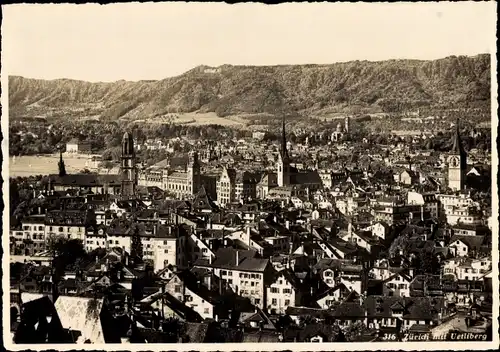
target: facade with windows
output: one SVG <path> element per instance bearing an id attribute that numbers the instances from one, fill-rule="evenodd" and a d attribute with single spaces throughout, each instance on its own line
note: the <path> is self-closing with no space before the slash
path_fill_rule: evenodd
<path id="1" fill-rule="evenodd" d="M 266 299 L 266 309 L 272 313 L 270 314 L 285 314 L 286 309 L 291 306 L 300 306 L 301 302 L 302 293 L 297 284 L 294 274 L 285 269 L 276 275 L 269 286 L 266 288 L 267 292 Z"/>
<path id="2" fill-rule="evenodd" d="M 36 215 L 25 218 L 22 222 L 22 231 L 23 235 L 21 240 L 26 244 L 25 248 L 31 248 L 33 254 L 44 251 L 46 248 L 46 236 L 45 215 Z"/>

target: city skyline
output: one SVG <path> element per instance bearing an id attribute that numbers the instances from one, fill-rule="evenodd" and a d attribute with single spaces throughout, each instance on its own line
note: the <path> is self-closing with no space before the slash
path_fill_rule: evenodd
<path id="1" fill-rule="evenodd" d="M 379 61 L 394 59 L 432 60 L 454 55 L 474 56 L 483 53 L 494 53 L 495 18 L 491 3 L 466 3 L 448 4 L 328 4 L 283 4 L 276 6 L 256 4 L 148 4 L 80 5 L 12 5 L 4 7 L 3 46 L 5 67 L 8 74 L 41 79 L 55 79 L 64 78 L 98 82 L 125 80 L 156 80 L 179 75 L 197 66 L 246 65 L 264 66 L 275 65 L 327 64 L 360 60 Z M 122 11 L 120 17 L 116 16 L 117 9 Z M 39 23 L 42 13 L 45 23 Z M 23 21 L 15 20 L 22 15 Z"/>

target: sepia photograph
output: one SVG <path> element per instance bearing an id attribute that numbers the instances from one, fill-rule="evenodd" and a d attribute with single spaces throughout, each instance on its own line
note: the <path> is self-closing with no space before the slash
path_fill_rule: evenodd
<path id="1" fill-rule="evenodd" d="M 100 4 L 36 4 L 2 5 L 2 191 L 4 204 L 2 245 L 3 335 L 7 350 L 270 350 L 482 350 L 499 348 L 497 145 L 496 3 L 466 1 L 425 3 L 285 3 L 277 5 L 186 2 Z"/>

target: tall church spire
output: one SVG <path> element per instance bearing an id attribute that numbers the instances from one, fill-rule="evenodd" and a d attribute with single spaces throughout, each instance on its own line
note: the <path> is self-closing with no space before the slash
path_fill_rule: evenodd
<path id="1" fill-rule="evenodd" d="M 135 194 L 137 184 L 137 180 L 136 159 L 134 147 L 134 142 L 132 134 L 125 132 L 122 141 L 122 158 L 121 171 L 122 179 L 121 192 L 123 197 L 128 198 L 133 197 Z"/>
<path id="2" fill-rule="evenodd" d="M 280 152 L 283 159 L 288 158 L 287 144 L 286 139 L 285 121 L 285 117 L 283 114 L 282 121 L 282 129 L 281 144 L 281 148 Z"/>
<path id="3" fill-rule="evenodd" d="M 59 172 L 59 176 L 62 177 L 66 175 L 65 165 L 62 154 L 62 147 L 60 147 L 59 150 L 60 155 L 60 159 L 58 163 Z"/>
<path id="4" fill-rule="evenodd" d="M 465 186 L 467 163 L 467 157 L 460 138 L 459 120 L 457 118 L 455 133 L 453 141 L 453 145 L 451 150 L 449 154 L 448 163 L 448 187 L 453 190 L 458 191 L 463 190 Z"/>
<path id="5" fill-rule="evenodd" d="M 453 139 L 453 145 L 451 151 L 451 153 L 459 155 L 465 155 L 465 151 L 463 147 L 460 135 L 460 132 L 459 119 L 457 118 L 455 126 L 456 127 L 455 132 Z"/>
<path id="6" fill-rule="evenodd" d="M 283 115 L 282 126 L 282 130 L 281 149 L 279 153 L 277 169 L 278 169 L 277 175 L 278 181 L 278 186 L 282 187 L 283 186 L 288 186 L 290 183 L 290 161 L 287 149 L 286 137 L 285 124 L 285 119 Z"/>

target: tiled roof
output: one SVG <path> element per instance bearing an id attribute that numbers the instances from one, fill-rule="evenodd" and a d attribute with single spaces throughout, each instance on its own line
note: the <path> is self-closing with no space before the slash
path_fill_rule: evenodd
<path id="1" fill-rule="evenodd" d="M 42 182 L 47 183 L 50 181 L 51 184 L 73 187 L 79 186 L 84 187 L 93 187 L 102 186 L 106 184 L 110 185 L 110 186 L 114 185 L 118 186 L 121 185 L 121 179 L 120 175 L 110 174 L 71 174 L 63 176 L 52 174 L 45 178 Z"/>
<path id="2" fill-rule="evenodd" d="M 265 270 L 269 263 L 269 259 L 252 258 L 246 257 L 237 267 L 233 268 L 236 270 L 245 271 L 249 271 L 262 272 Z"/>
<path id="3" fill-rule="evenodd" d="M 88 339 L 92 343 L 105 343 L 105 341 L 100 319 L 100 315 L 103 304 L 103 299 L 98 299 L 77 297 L 59 296 L 55 303 L 55 307 L 64 328 L 74 330 L 80 331 L 82 335 L 80 338 L 82 343 Z"/>
<path id="4" fill-rule="evenodd" d="M 450 244 L 451 244 L 456 241 L 459 240 L 464 243 L 471 249 L 477 250 L 483 244 L 484 240 L 484 236 L 479 236 L 459 235 L 455 235 L 450 239 Z"/>
<path id="5" fill-rule="evenodd" d="M 204 323 L 187 323 L 185 324 L 186 330 L 186 334 L 188 337 L 188 341 L 186 342 L 193 343 L 201 343 L 205 342 L 206 337 L 209 325 Z"/>

